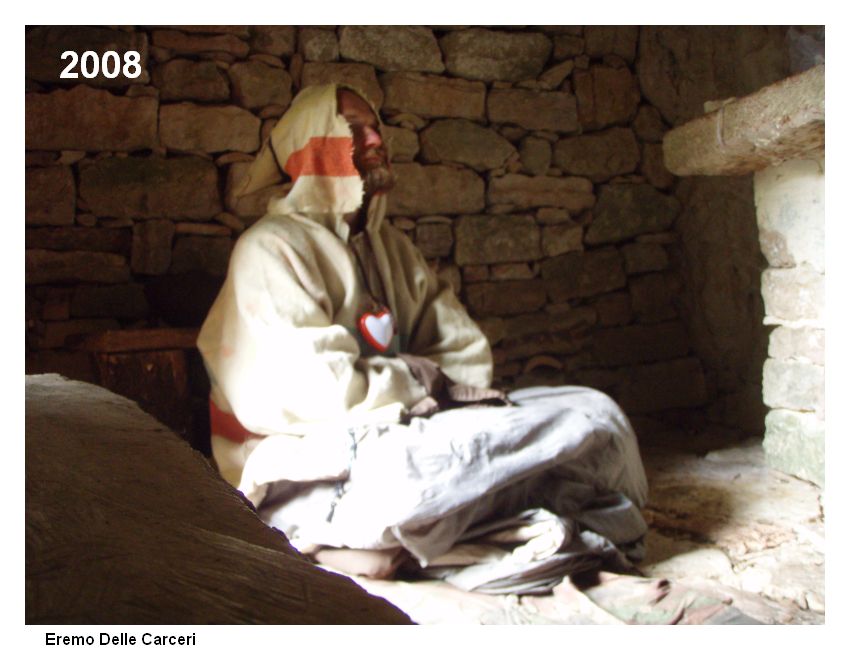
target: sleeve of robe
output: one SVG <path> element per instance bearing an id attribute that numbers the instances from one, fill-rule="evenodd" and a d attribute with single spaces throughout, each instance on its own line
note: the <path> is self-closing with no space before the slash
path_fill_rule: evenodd
<path id="1" fill-rule="evenodd" d="M 269 237 L 240 239 L 234 249 L 227 278 L 202 330 L 198 343 L 211 379 L 213 394 L 223 397 L 244 428 L 259 434 L 294 433 L 318 423 L 337 423 L 348 426 L 359 421 L 396 420 L 402 411 L 425 396 L 425 392 L 401 359 L 381 356 L 361 357 L 357 339 L 344 327 L 331 321 L 329 302 L 322 300 L 321 273 L 305 273 L 299 266 L 295 247 Z"/>
<path id="2" fill-rule="evenodd" d="M 411 333 L 406 352 L 431 359 L 456 383 L 484 388 L 490 385 L 492 378 L 492 355 L 489 343 L 481 330 L 458 299 L 451 285 L 436 275 L 428 266 L 421 252 L 403 234 L 395 233 L 387 238 L 395 241 L 388 248 L 389 262 L 395 270 L 397 299 L 409 305 L 409 313 L 404 314 L 408 321 L 406 328 Z M 403 274 L 404 282 L 399 280 Z"/>
<path id="3" fill-rule="evenodd" d="M 246 233 L 235 245 L 226 281 L 197 339 L 211 382 L 211 393 L 218 406 L 231 410 L 243 427 L 264 437 L 240 444 L 214 436 L 213 453 L 222 475 L 257 505 L 263 500 L 267 484 L 280 480 L 327 480 L 343 476 L 348 464 L 348 427 L 367 422 L 396 422 L 404 411 L 427 395 L 401 358 L 379 356 L 361 357 L 358 342 L 345 327 L 333 323 L 323 275 L 313 263 L 304 261 L 305 242 L 287 242 L 280 238 Z M 440 283 L 410 241 L 405 238 L 400 246 L 391 246 L 401 317 L 407 320 L 411 353 L 431 357 L 456 382 L 487 386 L 493 370 L 489 345 L 447 284 Z"/>

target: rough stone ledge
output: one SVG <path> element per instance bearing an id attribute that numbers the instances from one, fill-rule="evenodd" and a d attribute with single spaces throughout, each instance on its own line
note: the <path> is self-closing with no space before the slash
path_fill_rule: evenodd
<path id="1" fill-rule="evenodd" d="M 663 139 L 664 163 L 670 171 L 679 176 L 700 175 L 744 175 L 789 159 L 823 155 L 825 143 L 825 65 L 820 65 L 804 72 L 768 86 L 752 94 L 723 105 L 720 109 L 670 130 Z"/>

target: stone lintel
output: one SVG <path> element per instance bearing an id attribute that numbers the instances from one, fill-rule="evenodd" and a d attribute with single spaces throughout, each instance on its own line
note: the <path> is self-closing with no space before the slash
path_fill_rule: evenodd
<path id="1" fill-rule="evenodd" d="M 664 163 L 670 171 L 679 176 L 702 175 L 744 175 L 790 159 L 823 156 L 825 139 L 825 65 L 820 65 L 763 88 L 752 94 L 725 104 L 719 109 L 670 130 L 663 138 Z"/>

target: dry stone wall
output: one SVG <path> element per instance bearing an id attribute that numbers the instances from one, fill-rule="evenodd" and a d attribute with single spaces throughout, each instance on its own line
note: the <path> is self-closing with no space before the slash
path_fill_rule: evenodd
<path id="1" fill-rule="evenodd" d="M 182 27 L 34 27 L 26 32 L 26 192 L 27 370 L 55 371 L 90 380 L 87 357 L 72 350 L 73 336 L 113 328 L 199 325 L 224 275 L 233 241 L 263 213 L 269 198 L 287 193 L 287 183 L 236 200 L 230 192 L 299 88 L 333 80 L 357 86 L 380 108 L 399 181 L 389 203 L 389 219 L 416 241 L 436 270 L 450 281 L 492 342 L 500 385 L 577 382 L 607 390 L 633 415 L 703 407 L 713 396 L 682 314 L 682 297 L 689 289 L 679 261 L 682 198 L 661 159 L 661 138 L 670 125 L 687 117 L 696 96 L 715 99 L 715 87 L 697 88 L 670 78 L 696 69 L 704 77 L 711 62 L 669 57 L 684 47 L 681 28 L 591 27 L 400 27 L 186 26 Z M 139 50 L 143 72 L 139 78 L 59 80 L 60 53 L 69 50 Z M 772 64 L 777 30 L 756 28 L 761 56 L 745 69 Z"/>

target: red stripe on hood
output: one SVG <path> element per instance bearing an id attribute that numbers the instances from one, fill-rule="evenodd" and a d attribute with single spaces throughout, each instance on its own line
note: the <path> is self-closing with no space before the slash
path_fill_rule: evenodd
<path id="1" fill-rule="evenodd" d="M 331 176 L 335 177 L 360 176 L 352 160 L 353 140 L 349 135 L 339 137 L 312 137 L 306 146 L 290 155 L 283 170 L 292 178 L 293 182 L 300 176 L 305 175 Z"/>

